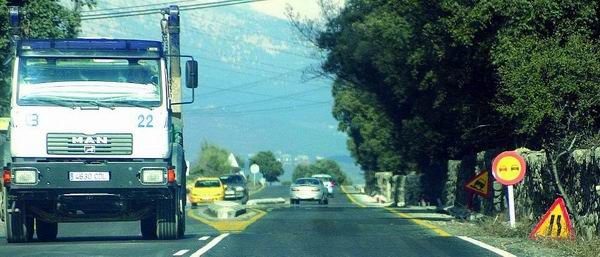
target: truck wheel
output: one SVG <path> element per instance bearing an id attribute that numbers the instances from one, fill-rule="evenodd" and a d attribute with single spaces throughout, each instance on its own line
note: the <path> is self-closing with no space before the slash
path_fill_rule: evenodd
<path id="1" fill-rule="evenodd" d="M 156 239 L 157 231 L 157 226 L 156 215 L 154 214 L 150 216 L 140 220 L 140 225 L 142 236 L 145 239 Z"/>
<path id="2" fill-rule="evenodd" d="M 27 241 L 32 241 L 34 233 L 35 233 L 34 218 L 29 216 L 30 217 L 26 217 L 26 223 L 27 237 Z"/>
<path id="3" fill-rule="evenodd" d="M 176 194 L 178 196 L 177 201 L 177 207 L 176 205 L 178 218 L 177 235 L 178 238 L 183 238 L 185 234 L 186 225 L 185 216 L 185 197 L 184 192 L 185 194 L 185 189 L 183 186 L 180 190 L 180 192 Z"/>
<path id="4" fill-rule="evenodd" d="M 171 199 L 161 200 L 157 201 L 157 205 L 156 209 L 157 215 L 157 237 L 161 240 L 176 239 L 178 234 L 177 228 L 178 226 L 178 218 L 176 205 L 177 207 L 176 198 Z"/>
<path id="5" fill-rule="evenodd" d="M 39 241 L 51 241 L 56 240 L 58 231 L 58 223 L 52 222 L 46 222 L 36 218 L 35 220 L 37 237 Z"/>
<path id="6" fill-rule="evenodd" d="M 21 204 L 17 203 L 16 205 L 18 212 L 9 213 L 7 208 L 8 202 L 4 202 L 5 206 L 4 205 L 6 216 L 6 234 L 7 242 L 12 243 L 25 242 L 31 238 L 32 228 L 28 223 L 28 221 L 25 210 Z"/>

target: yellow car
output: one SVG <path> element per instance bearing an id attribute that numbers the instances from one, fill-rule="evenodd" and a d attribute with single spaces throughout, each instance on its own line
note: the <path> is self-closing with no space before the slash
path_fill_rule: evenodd
<path id="1" fill-rule="evenodd" d="M 211 203 L 217 200 L 224 200 L 224 186 L 218 177 L 201 177 L 196 180 L 193 186 L 189 195 L 189 200 L 193 207 L 200 203 Z"/>

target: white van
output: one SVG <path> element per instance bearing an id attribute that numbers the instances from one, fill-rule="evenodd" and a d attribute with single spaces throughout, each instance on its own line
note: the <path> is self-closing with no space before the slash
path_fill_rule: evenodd
<path id="1" fill-rule="evenodd" d="M 331 197 L 333 197 L 333 192 L 335 185 L 335 183 L 331 175 L 325 174 L 317 174 L 310 176 L 313 178 L 317 178 L 322 181 L 323 185 L 327 188 L 328 194 Z"/>

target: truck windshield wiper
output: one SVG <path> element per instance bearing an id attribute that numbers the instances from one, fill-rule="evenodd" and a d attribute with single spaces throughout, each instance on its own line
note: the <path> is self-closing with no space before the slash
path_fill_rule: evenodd
<path id="1" fill-rule="evenodd" d="M 120 101 L 116 102 L 111 102 L 120 105 L 129 106 L 145 108 L 151 110 L 153 110 L 153 108 L 151 107 L 140 103 L 128 101 Z"/>
<path id="2" fill-rule="evenodd" d="M 40 99 L 32 99 L 31 102 L 47 104 L 55 106 L 67 107 L 68 108 L 75 109 L 75 105 L 71 103 L 66 102 L 61 100 L 55 99 L 49 99 L 44 98 Z"/>
<path id="3" fill-rule="evenodd" d="M 107 103 L 99 101 L 89 101 L 91 102 L 86 102 L 88 103 L 96 106 L 97 107 L 101 107 L 108 108 L 112 110 L 116 109 L 115 108 L 114 105 Z"/>

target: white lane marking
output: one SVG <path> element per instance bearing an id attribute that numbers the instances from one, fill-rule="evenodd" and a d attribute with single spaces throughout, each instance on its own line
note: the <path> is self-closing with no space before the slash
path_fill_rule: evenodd
<path id="1" fill-rule="evenodd" d="M 516 255 L 514 255 L 506 251 L 502 250 L 490 245 L 486 244 L 482 242 L 466 236 L 456 236 L 459 238 L 463 240 L 471 243 L 488 250 L 493 252 L 503 257 L 516 257 Z"/>
<path id="2" fill-rule="evenodd" d="M 225 233 L 218 236 L 212 240 L 207 244 L 203 247 L 201 248 L 197 251 L 193 253 L 190 257 L 199 257 L 208 251 L 215 246 L 223 239 L 229 235 L 229 233 Z"/>
<path id="3" fill-rule="evenodd" d="M 185 250 L 181 250 L 177 252 L 174 254 L 172 255 L 175 256 L 181 256 L 185 254 L 190 250 L 188 249 L 183 249 Z"/>
<path id="4" fill-rule="evenodd" d="M 204 241 L 210 238 L 210 236 L 204 236 L 200 238 L 197 240 Z"/>

